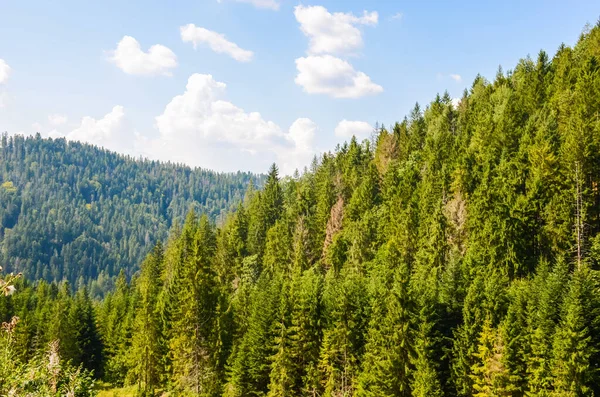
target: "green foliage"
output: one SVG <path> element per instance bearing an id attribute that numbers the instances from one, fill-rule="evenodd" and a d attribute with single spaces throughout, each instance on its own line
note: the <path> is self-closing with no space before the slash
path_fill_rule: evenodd
<path id="1" fill-rule="evenodd" d="M 17 338 L 20 319 L 14 315 L 9 322 L 0 323 L 0 396 L 18 396 L 25 395 L 34 397 L 39 396 L 63 395 L 77 397 L 91 397 L 95 396 L 93 372 L 83 368 L 83 364 L 76 367 L 69 362 L 65 363 L 61 358 L 59 350 L 59 340 L 55 340 L 40 348 L 35 356 L 25 360 L 19 359 L 19 348 Z M 0 277 L 0 283 L 4 291 L 11 291 L 11 295 L 15 290 L 10 288 L 15 280 L 14 276 Z M 42 286 L 38 291 L 44 290 Z"/>
<path id="2" fill-rule="evenodd" d="M 417 105 L 409 116 L 389 130 L 378 126 L 371 139 L 361 143 L 354 139 L 315 159 L 309 171 L 280 179 L 276 165 L 271 167 L 262 191 L 250 184 L 243 200 L 215 226 L 213 209 L 230 207 L 249 175 L 226 176 L 147 162 L 135 162 L 100 152 L 112 167 L 123 167 L 125 191 L 119 191 L 97 172 L 87 175 L 96 166 L 72 167 L 79 199 L 109 233 L 111 240 L 100 240 L 97 231 L 73 234 L 71 241 L 50 233 L 48 240 L 68 242 L 57 255 L 79 261 L 41 260 L 34 278 L 66 276 L 79 288 L 73 296 L 69 284 L 9 279 L 18 292 L 0 283 L 6 299 L 0 299 L 0 319 L 8 322 L 14 315 L 22 319 L 10 337 L 11 350 L 1 365 L 21 365 L 42 356 L 47 343 L 60 338 L 60 355 L 106 381 L 148 397 L 164 391 L 172 395 L 233 396 L 467 396 L 600 396 L 600 125 L 598 121 L 600 25 L 585 32 L 575 48 L 562 47 L 551 60 L 543 51 L 536 59 L 523 59 L 508 75 L 500 70 L 492 83 L 478 76 L 455 107 L 448 93 L 437 97 L 425 107 Z M 28 164 L 32 179 L 48 180 L 32 161 L 38 152 L 23 147 L 55 148 L 69 165 L 90 147 L 58 141 L 17 139 L 2 147 L 4 184 L 0 191 L 4 254 L 17 258 L 10 245 L 26 217 L 18 208 L 32 208 L 32 188 L 5 163 Z M 89 293 L 80 275 L 96 277 L 93 251 L 118 246 L 119 261 L 98 265 L 112 276 L 123 264 L 129 267 L 116 278 L 116 288 L 99 301 L 100 293 Z M 217 191 L 233 182 L 232 196 L 218 205 L 195 196 L 206 192 L 199 176 L 219 179 Z M 176 222 L 163 249 L 157 244 L 138 268 L 128 266 L 165 236 L 170 222 Z M 180 221 L 191 199 L 206 205 L 200 218 L 191 210 L 182 226 Z M 48 206 L 48 219 L 84 219 Z M 89 288 L 100 291 L 114 281 L 101 272 Z M 29 252 L 38 252 L 43 239 L 33 232 Z M 142 203 L 155 217 L 138 221 Z M 165 197 L 156 211 L 152 199 L 158 192 Z M 114 212 L 128 213 L 125 225 Z M 143 245 L 139 236 L 154 232 Z M 125 206 L 121 193 L 131 196 Z M 101 245 L 87 245 L 92 237 Z M 53 222 L 62 231 L 65 224 Z"/>
<path id="3" fill-rule="evenodd" d="M 250 180 L 261 185 L 264 178 L 247 173 L 224 174 L 175 164 L 136 159 L 116 154 L 94 146 L 58 139 L 43 139 L 38 137 L 4 136 L 0 151 L 0 265 L 10 271 L 21 271 L 30 279 L 43 279 L 56 282 L 66 279 L 76 286 L 80 276 L 87 282 L 94 279 L 94 285 L 90 292 L 93 297 L 100 296 L 114 286 L 114 279 L 123 268 L 129 278 L 156 242 L 165 239 L 170 228 L 178 222 L 182 222 L 190 208 L 207 215 L 213 220 L 222 219 L 227 211 L 235 208 L 240 201 Z"/>

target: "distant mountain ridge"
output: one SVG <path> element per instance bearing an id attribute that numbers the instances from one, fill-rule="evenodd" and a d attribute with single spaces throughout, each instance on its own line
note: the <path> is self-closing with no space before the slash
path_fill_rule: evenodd
<path id="1" fill-rule="evenodd" d="M 156 241 L 166 238 L 168 231 L 175 222 L 183 220 L 184 216 L 191 208 L 216 220 L 242 200 L 251 180 L 259 186 L 264 177 L 247 172 L 223 173 L 176 164 L 138 159 L 112 152 L 92 145 L 58 139 L 44 139 L 39 135 L 27 137 L 2 134 L 0 152 L 0 265 L 11 271 L 23 271 L 29 279 L 61 280 L 65 278 L 74 284 L 79 279 L 105 279 L 115 275 L 123 268 L 130 275 Z"/>

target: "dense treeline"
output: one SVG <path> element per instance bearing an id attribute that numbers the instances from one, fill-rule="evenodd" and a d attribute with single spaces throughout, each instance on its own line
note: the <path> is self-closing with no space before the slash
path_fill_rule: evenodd
<path id="1" fill-rule="evenodd" d="M 138 160 L 110 152 L 91 145 L 37 137 L 8 136 L 1 136 L 0 160 L 0 264 L 9 270 L 22 271 L 30 279 L 44 279 L 48 281 L 67 279 L 75 285 L 80 277 L 87 281 L 91 279 L 97 280 L 95 286 L 103 290 L 111 286 L 112 278 L 123 268 L 130 276 L 155 243 L 166 238 L 168 231 L 176 221 L 183 222 L 190 207 L 207 214 L 214 220 L 237 205 L 252 178 L 260 185 L 262 178 L 246 173 L 224 174 L 172 164 Z"/>
<path id="2" fill-rule="evenodd" d="M 274 165 L 261 191 L 249 189 L 243 202 L 218 229 L 207 217 L 190 212 L 182 226 L 174 229 L 166 245 L 157 244 L 130 283 L 121 275 L 116 290 L 95 308 L 95 328 L 77 316 L 53 313 L 48 320 L 33 317 L 47 305 L 73 313 L 74 307 L 90 307 L 85 289 L 70 298 L 67 287 L 42 284 L 35 289 L 22 285 L 0 310 L 7 319 L 16 312 L 25 315 L 21 350 L 25 356 L 34 354 L 36 337 L 46 325 L 74 319 L 74 328 L 88 330 L 61 338 L 66 355 L 113 384 L 137 384 L 140 395 L 153 395 L 160 390 L 172 390 L 174 395 L 235 396 L 600 396 L 600 117 L 600 25 L 586 31 L 574 48 L 562 46 L 552 60 L 542 51 L 535 60 L 523 59 L 512 72 L 499 72 L 492 83 L 479 76 L 455 107 L 448 95 L 437 97 L 423 112 L 417 105 L 409 116 L 389 129 L 381 128 L 370 142 L 352 141 L 323 156 L 304 174 L 282 182 Z M 87 349 L 102 359 L 87 362 L 76 354 Z M 69 310 L 57 302 L 70 302 Z"/>
<path id="3" fill-rule="evenodd" d="M 86 289 L 82 288 L 75 297 L 71 296 L 68 284 L 64 283 L 59 287 L 55 284 L 48 285 L 45 281 L 41 281 L 35 290 L 24 288 L 27 284 L 18 284 L 24 290 L 10 302 L 5 297 L 14 295 L 16 289 L 15 285 L 23 275 L 11 273 L 0 278 L 0 313 L 12 312 L 13 316 L 8 321 L 0 322 L 0 396 L 58 396 L 83 397 L 95 396 L 94 383 L 94 370 L 98 376 L 101 363 L 102 346 L 96 326 L 93 308 Z M 27 354 L 28 350 L 35 350 L 34 354 Z M 21 323 L 20 318 L 25 319 L 25 323 Z"/>

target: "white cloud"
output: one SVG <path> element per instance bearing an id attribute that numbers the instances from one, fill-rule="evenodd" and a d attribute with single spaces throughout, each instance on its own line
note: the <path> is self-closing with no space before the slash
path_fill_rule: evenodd
<path id="1" fill-rule="evenodd" d="M 60 125 L 65 124 L 68 120 L 67 116 L 59 114 L 48 115 L 48 120 L 51 125 L 56 126 Z"/>
<path id="2" fill-rule="evenodd" d="M 110 52 L 109 60 L 126 73 L 134 75 L 159 75 L 172 76 L 171 70 L 177 66 L 177 56 L 168 48 L 159 44 L 154 45 L 149 48 L 148 52 L 144 52 L 141 48 L 140 43 L 134 38 L 130 36 L 124 36 L 118 44 L 116 50 Z"/>
<path id="3" fill-rule="evenodd" d="M 110 112 L 99 118 L 85 116 L 75 129 L 67 129 L 64 124 L 47 133 L 42 130 L 42 125 L 36 124 L 35 129 L 52 138 L 64 137 L 69 140 L 86 142 L 122 153 L 197 166 L 223 171 L 247 170 L 257 172 L 266 172 L 271 163 L 276 162 L 283 174 L 291 174 L 295 170 L 309 165 L 316 151 L 314 144 L 318 126 L 309 119 L 299 118 L 286 131 L 275 123 L 264 119 L 258 112 L 248 112 L 226 100 L 226 85 L 215 80 L 211 75 L 193 74 L 188 80 L 185 91 L 171 100 L 160 115 L 155 118 L 156 130 L 154 136 L 142 135 L 133 129 L 122 106 L 114 106 Z M 56 118 L 49 117 L 50 122 Z"/>
<path id="4" fill-rule="evenodd" d="M 458 108 L 461 102 L 461 98 L 452 98 L 451 102 L 453 107 L 456 109 Z"/>
<path id="5" fill-rule="evenodd" d="M 37 133 L 37 132 L 41 132 L 43 129 L 42 125 L 40 123 L 36 122 L 34 122 L 33 124 L 32 122 L 32 127 L 33 131 Z"/>
<path id="6" fill-rule="evenodd" d="M 397 12 L 397 13 L 391 16 L 390 19 L 393 20 L 401 20 L 403 17 L 403 13 L 399 12 Z"/>
<path id="7" fill-rule="evenodd" d="M 272 162 L 278 162 L 283 173 L 288 174 L 309 163 L 314 153 L 313 142 L 317 127 L 310 119 L 299 119 L 294 122 L 288 131 L 284 131 L 274 122 L 265 120 L 258 112 L 247 112 L 224 99 L 226 92 L 226 84 L 215 80 L 211 75 L 193 74 L 189 79 L 184 93 L 173 98 L 166 106 L 163 113 L 155 118 L 159 136 L 154 139 L 147 139 L 140 148 L 142 155 L 225 171 L 248 170 L 259 172 L 264 172 Z"/>
<path id="8" fill-rule="evenodd" d="M 280 1 L 278 0 L 231 0 L 240 3 L 245 3 L 250 4 L 258 8 L 263 8 L 267 9 L 278 10 L 280 6 Z M 220 3 L 224 0 L 216 0 Z"/>
<path id="9" fill-rule="evenodd" d="M 282 171 L 286 174 L 290 174 L 295 170 L 302 171 L 304 167 L 308 167 L 316 152 L 314 145 L 314 139 L 318 130 L 318 125 L 308 118 L 299 118 L 289 127 L 289 138 L 294 142 L 294 146 L 292 150 L 287 152 L 282 153 L 277 157 Z"/>
<path id="10" fill-rule="evenodd" d="M 462 79 L 461 75 L 457 74 L 450 74 L 449 76 L 454 80 L 461 83 Z"/>
<path id="11" fill-rule="evenodd" d="M 369 123 L 362 121 L 349 121 L 344 119 L 339 123 L 335 129 L 335 136 L 342 138 L 350 138 L 355 135 L 359 141 L 370 136 L 374 129 Z"/>
<path id="12" fill-rule="evenodd" d="M 118 105 L 113 107 L 111 111 L 99 119 L 88 116 L 83 117 L 78 127 L 70 131 L 65 132 L 54 130 L 50 131 L 47 135 L 53 138 L 64 137 L 69 140 L 85 142 L 123 153 L 135 154 L 135 146 L 136 134 L 126 120 L 125 113 L 123 106 Z"/>
<path id="13" fill-rule="evenodd" d="M 321 6 L 304 6 L 300 5 L 295 8 L 294 13 L 302 31 L 310 40 L 308 54 L 351 54 L 363 47 L 362 33 L 355 25 L 377 25 L 378 21 L 378 13 L 374 12 L 368 13 L 366 10 L 361 17 L 357 17 L 350 13 L 331 13 L 325 8 Z"/>
<path id="14" fill-rule="evenodd" d="M 6 83 L 8 79 L 11 72 L 11 67 L 7 64 L 5 60 L 1 59 L 0 60 L 0 84 Z"/>
<path id="15" fill-rule="evenodd" d="M 195 50 L 199 44 L 205 43 L 214 51 L 218 53 L 223 53 L 228 55 L 234 59 L 241 62 L 250 62 L 254 56 L 252 51 L 242 49 L 236 44 L 227 40 L 224 35 L 201 27 L 196 27 L 193 23 L 180 27 L 181 38 L 185 42 L 192 42 Z"/>
<path id="16" fill-rule="evenodd" d="M 381 86 L 372 82 L 369 76 L 362 72 L 356 71 L 350 63 L 339 58 L 329 55 L 311 56 L 296 59 L 296 63 L 298 74 L 295 80 L 296 84 L 303 87 L 304 91 L 310 94 L 325 94 L 337 98 L 356 98 L 368 95 L 378 94 L 384 90 Z"/>
<path id="17" fill-rule="evenodd" d="M 83 117 L 79 127 L 67 134 L 68 139 L 89 142 L 101 145 L 110 141 L 115 138 L 119 128 L 122 124 L 125 115 L 123 106 L 117 105 L 108 113 L 100 119 L 95 119 L 89 116 Z"/>

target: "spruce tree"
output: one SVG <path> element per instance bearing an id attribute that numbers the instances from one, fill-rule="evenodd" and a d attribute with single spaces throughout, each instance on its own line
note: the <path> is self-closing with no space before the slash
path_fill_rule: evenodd
<path id="1" fill-rule="evenodd" d="M 471 370 L 471 376 L 473 383 L 473 397 L 508 396 L 512 395 L 507 389 L 509 380 L 507 371 L 503 364 L 503 357 L 505 345 L 501 335 L 492 326 L 491 320 L 488 316 L 485 321 L 478 339 L 478 345 L 477 350 L 474 354 L 475 362 Z"/>
<path id="2" fill-rule="evenodd" d="M 77 365 L 81 364 L 86 370 L 93 371 L 96 376 L 101 375 L 102 351 L 102 346 L 100 337 L 98 333 L 94 311 L 91 300 L 85 287 L 78 291 L 74 298 L 69 314 L 69 325 L 73 330 L 75 353 L 73 363 Z"/>
<path id="3" fill-rule="evenodd" d="M 597 378 L 597 369 L 591 365 L 590 359 L 597 348 L 591 342 L 590 327 L 585 309 L 587 301 L 592 298 L 590 294 L 592 293 L 590 275 L 590 271 L 586 268 L 576 270 L 570 283 L 568 292 L 561 311 L 561 319 L 554 338 L 552 366 L 553 384 L 553 395 L 593 396 L 593 392 L 591 388 Z"/>
<path id="4" fill-rule="evenodd" d="M 216 309 L 219 301 L 216 273 L 214 269 L 214 255 L 216 243 L 214 232 L 208 219 L 204 214 L 197 225 L 195 217 L 189 217 L 183 230 L 184 249 L 187 253 L 184 257 L 177 274 L 174 288 L 177 292 L 176 299 L 178 306 L 173 314 L 172 338 L 170 344 L 173 360 L 173 381 L 179 390 L 192 392 L 197 395 L 210 396 L 217 394 L 220 388 L 218 371 L 216 360 L 218 340 L 213 329 L 217 319 Z"/>
<path id="5" fill-rule="evenodd" d="M 139 299 L 136 309 L 137 314 L 135 318 L 131 351 L 129 357 L 131 361 L 130 377 L 134 379 L 138 386 L 139 394 L 143 396 L 154 396 L 155 390 L 159 385 L 162 370 L 160 357 L 165 353 L 162 348 L 163 344 L 161 339 L 163 335 L 158 310 L 157 301 L 161 286 L 161 280 L 163 264 L 163 249 L 161 243 L 157 243 L 142 265 L 139 278 L 136 286 Z"/>

